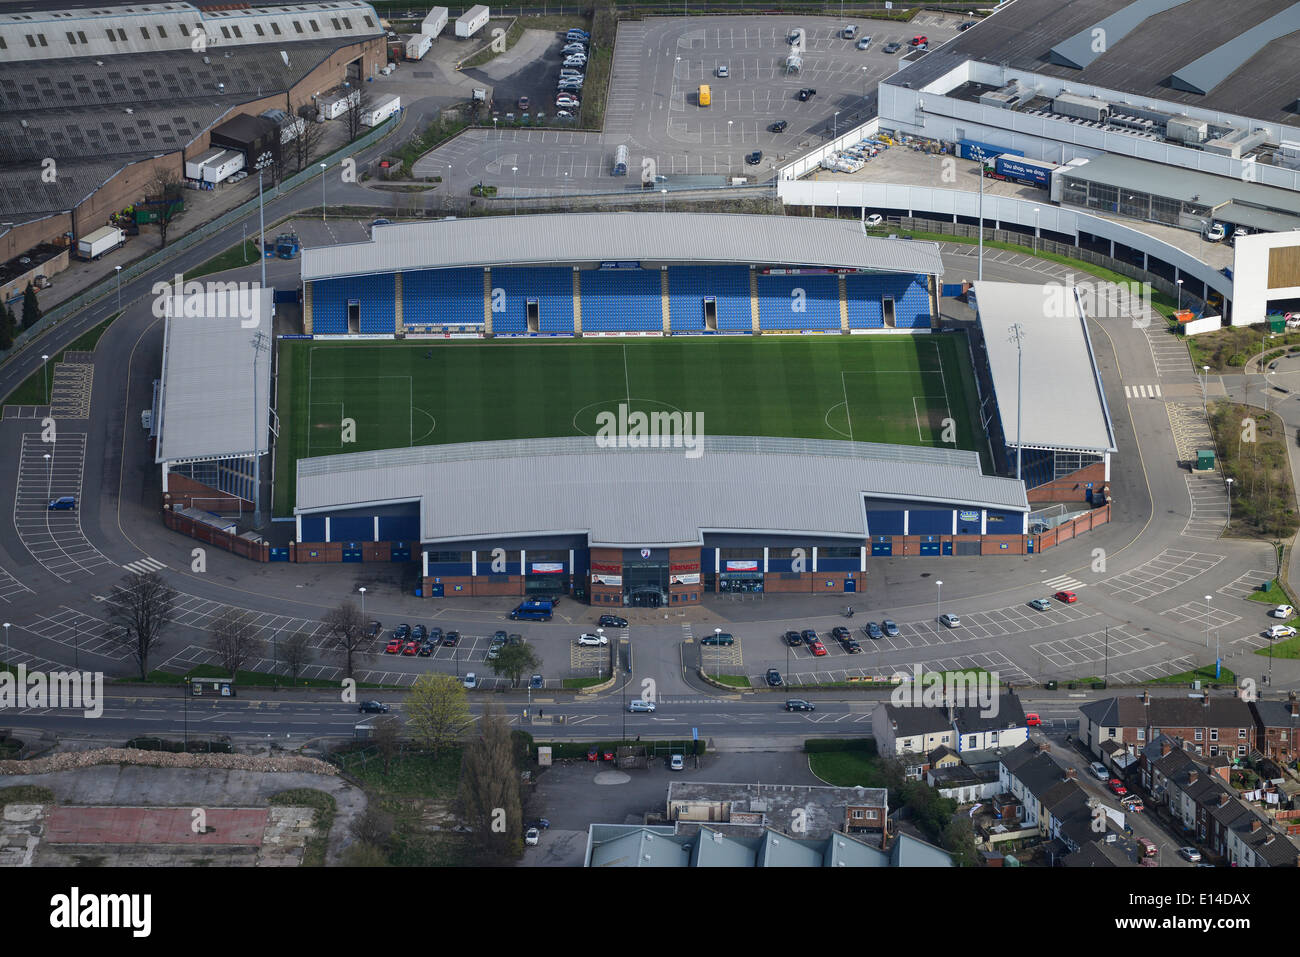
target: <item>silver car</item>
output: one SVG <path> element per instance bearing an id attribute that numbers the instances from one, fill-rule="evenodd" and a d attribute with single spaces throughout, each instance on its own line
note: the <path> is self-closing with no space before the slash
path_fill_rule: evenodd
<path id="1" fill-rule="evenodd" d="M 951 628 L 955 628 L 960 627 L 961 622 L 959 616 L 949 613 L 944 613 L 939 617 L 939 621 L 946 627 Z"/>

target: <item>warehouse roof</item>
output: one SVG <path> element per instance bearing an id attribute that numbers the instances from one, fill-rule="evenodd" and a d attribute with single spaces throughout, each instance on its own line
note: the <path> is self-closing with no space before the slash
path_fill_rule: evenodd
<path id="1" fill-rule="evenodd" d="M 1063 168 L 1062 175 L 1066 177 L 1112 185 L 1125 189 L 1192 202 L 1215 209 L 1237 201 L 1245 202 L 1260 212 L 1272 211 L 1297 217 L 1286 229 L 1300 227 L 1300 193 L 1280 188 L 1113 154 L 1091 157 L 1081 165 Z"/>
<path id="2" fill-rule="evenodd" d="M 975 286 L 977 309 L 1003 432 L 1009 447 L 1073 450 L 1097 453 L 1116 450 L 1113 431 L 1087 331 L 1072 287 L 1058 284 L 1038 285 L 980 281 Z M 1018 372 L 1018 349 L 1010 335 L 1010 326 L 1017 323 L 1022 327 L 1023 361 Z M 1023 431 L 1017 425 L 1018 385 L 1024 414 Z"/>
<path id="3" fill-rule="evenodd" d="M 257 361 L 256 387 L 253 380 L 254 336 L 259 332 L 269 336 L 273 310 L 271 289 L 259 290 L 256 300 L 242 300 L 237 308 L 233 307 L 238 294 L 210 303 L 205 315 L 170 315 L 166 320 L 156 462 L 161 463 L 192 459 L 207 459 L 249 454 L 256 432 L 259 452 L 266 452 L 268 434 L 270 370 L 269 351 Z M 256 394 L 257 422 L 254 426 L 254 390 Z"/>
<path id="4" fill-rule="evenodd" d="M 367 242 L 314 247 L 302 251 L 303 281 L 429 268 L 483 266 L 506 264 L 542 265 L 602 261 L 661 261 L 693 263 L 763 263 L 863 269 L 894 273 L 943 274 L 938 244 L 867 237 L 858 222 L 792 217 L 705 213 L 614 212 L 610 213 L 568 213 L 444 220 L 376 227 Z"/>
<path id="5" fill-rule="evenodd" d="M 682 448 L 636 449 L 600 448 L 591 436 L 452 444 L 299 459 L 296 513 L 308 513 L 396 502 L 421 501 L 423 542 L 446 542 L 485 537 L 584 534 L 592 546 L 701 544 L 705 532 L 805 533 L 858 540 L 866 538 L 865 499 L 881 497 L 1024 512 L 1029 510 L 1022 482 L 981 474 L 977 453 L 853 442 L 706 436 L 698 458 Z"/>
<path id="6" fill-rule="evenodd" d="M 1173 5 L 1151 3 L 1152 13 L 1120 36 L 1108 31 L 1105 51 L 1095 58 L 1081 57 L 1082 69 L 1050 62 L 1053 47 L 1063 59 L 1080 57 L 1074 38 L 1134 4 L 1129 0 L 1019 0 L 1004 4 L 975 27 L 907 65 L 883 83 L 919 89 L 970 59 L 1174 103 L 1280 123 L 1296 123 L 1295 105 L 1300 84 L 1300 33 L 1285 35 L 1249 54 L 1239 66 L 1219 81 L 1213 66 L 1233 63 L 1231 49 L 1220 55 L 1215 51 L 1293 6 L 1295 0 L 1195 0 Z M 1172 87 L 1177 73 L 1188 73 L 1213 86 L 1206 94 Z M 1213 55 L 1203 69 L 1192 65 L 1207 55 Z"/>

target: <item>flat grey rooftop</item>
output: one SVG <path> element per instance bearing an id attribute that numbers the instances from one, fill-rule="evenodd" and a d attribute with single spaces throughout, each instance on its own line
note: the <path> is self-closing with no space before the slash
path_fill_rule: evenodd
<path id="1" fill-rule="evenodd" d="M 831 441 L 705 436 L 701 455 L 691 459 L 684 448 L 636 449 L 599 448 L 591 436 L 546 439 L 452 444 L 299 459 L 297 477 L 297 514 L 399 502 L 420 502 L 423 542 L 449 542 L 491 537 L 585 534 L 591 546 L 684 546 L 701 544 L 705 532 L 772 534 L 802 533 L 860 541 L 866 537 L 865 499 L 878 497 L 1027 512 L 1025 489 L 1018 480 L 982 475 L 976 452 Z"/>
<path id="2" fill-rule="evenodd" d="M 514 264 L 538 266 L 603 261 L 782 264 L 861 269 L 893 273 L 942 275 L 943 267 L 937 243 L 903 242 L 866 236 L 857 222 L 793 217 L 706 213 L 614 212 L 484 217 L 377 226 L 368 242 L 306 248 L 301 256 L 303 281 L 419 269 Z"/>

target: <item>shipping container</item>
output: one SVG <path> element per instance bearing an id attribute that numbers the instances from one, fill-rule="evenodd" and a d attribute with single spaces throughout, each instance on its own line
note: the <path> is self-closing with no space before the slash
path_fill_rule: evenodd
<path id="1" fill-rule="evenodd" d="M 202 181 L 215 184 L 223 182 L 236 174 L 245 167 L 245 157 L 243 153 L 233 150 L 224 150 L 222 154 L 203 164 L 202 171 Z"/>
<path id="2" fill-rule="evenodd" d="M 370 127 L 377 126 L 399 111 L 401 105 L 399 95 L 387 95 L 379 99 L 372 105 L 363 111 L 360 124 Z"/>
<path id="3" fill-rule="evenodd" d="M 318 108 L 322 119 L 329 120 L 335 119 L 345 114 L 349 108 L 359 102 L 360 94 L 358 89 L 344 89 L 340 88 L 328 92 L 318 99 Z"/>
<path id="4" fill-rule="evenodd" d="M 445 27 L 448 19 L 448 7 L 434 7 L 424 19 L 421 30 L 424 34 L 436 39 Z"/>
<path id="5" fill-rule="evenodd" d="M 490 16 L 489 7 L 484 5 L 476 5 L 455 21 L 455 35 L 459 37 L 470 37 L 488 23 Z"/>
<path id="6" fill-rule="evenodd" d="M 432 45 L 432 36 L 425 34 L 417 34 L 408 40 L 405 47 L 405 55 L 407 60 L 420 60 L 428 51 Z"/>
<path id="7" fill-rule="evenodd" d="M 1051 173 L 1059 167 L 1053 163 L 1020 157 L 1001 155 L 990 162 L 985 162 L 985 167 L 995 178 L 1017 182 L 1048 189 L 1051 184 Z"/>
<path id="8" fill-rule="evenodd" d="M 106 226 L 92 232 L 81 238 L 78 242 L 78 254 L 85 259 L 96 259 L 103 254 L 113 250 L 124 244 L 125 240 L 125 233 L 120 227 Z"/>
<path id="9" fill-rule="evenodd" d="M 627 175 L 628 169 L 628 148 L 624 145 L 619 145 L 616 150 L 612 175 L 619 176 L 623 176 Z"/>
<path id="10" fill-rule="evenodd" d="M 1011 149 L 971 140 L 962 140 L 957 143 L 958 157 L 965 159 L 981 159 L 988 160 L 1000 155 L 1023 156 L 1023 151 Z M 982 157 L 976 154 L 977 150 L 982 152 Z"/>
<path id="11" fill-rule="evenodd" d="M 188 180 L 203 180 L 203 166 L 219 157 L 228 150 L 218 147 L 209 150 L 192 159 L 187 159 L 185 165 L 185 175 Z"/>

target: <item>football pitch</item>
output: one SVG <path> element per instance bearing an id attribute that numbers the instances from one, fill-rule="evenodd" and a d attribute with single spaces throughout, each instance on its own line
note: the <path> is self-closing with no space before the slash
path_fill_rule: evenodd
<path id="1" fill-rule="evenodd" d="M 297 458 L 431 444 L 595 434 L 597 414 L 627 405 L 630 411 L 701 413 L 704 434 L 840 439 L 905 445 L 946 446 L 979 451 L 989 465 L 964 334 L 905 336 L 833 336 L 689 337 L 636 340 L 344 342 L 280 341 L 278 411 L 282 428 L 276 453 L 275 514 L 292 514 Z"/>

